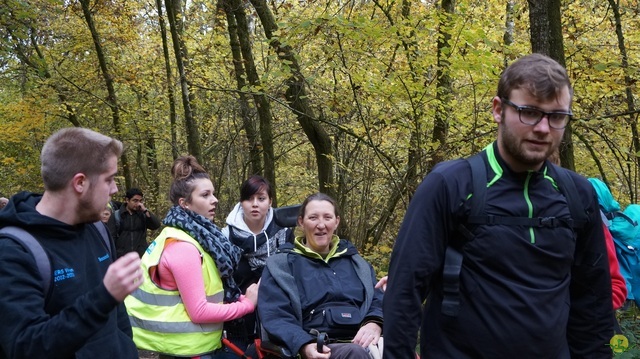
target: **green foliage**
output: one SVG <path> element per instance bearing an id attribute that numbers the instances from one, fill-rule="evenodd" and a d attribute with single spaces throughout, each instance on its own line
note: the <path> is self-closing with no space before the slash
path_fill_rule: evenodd
<path id="1" fill-rule="evenodd" d="M 616 315 L 620 324 L 623 335 L 628 339 L 628 348 L 617 350 L 614 349 L 614 358 L 625 359 L 640 358 L 640 311 L 636 305 L 630 302 L 628 309 L 617 311 Z"/>
<path id="2" fill-rule="evenodd" d="M 245 11 L 252 26 L 251 47 L 261 85 L 238 89 L 227 30 L 226 17 L 213 0 L 198 0 L 181 3 L 192 109 L 199 128 L 205 167 L 211 172 L 220 202 L 218 220 L 220 224 L 239 198 L 239 186 L 249 174 L 249 145 L 241 115 L 256 116 L 255 94 L 266 94 L 271 106 L 279 205 L 299 203 L 305 196 L 318 189 L 316 155 L 285 97 L 294 61 L 281 59 L 270 46 L 270 40 L 291 48 L 304 79 L 315 122 L 323 126 L 333 141 L 337 192 L 342 209 L 343 231 L 375 265 L 379 274 L 385 274 L 390 250 L 412 193 L 426 172 L 440 145 L 433 135 L 435 114 L 444 112 L 448 127 L 445 143 L 447 159 L 473 154 L 495 138 L 495 126 L 489 111 L 498 78 L 505 65 L 531 50 L 526 2 L 516 2 L 513 12 L 513 43 L 504 44 L 506 9 L 504 1 L 457 0 L 455 12 L 446 16 L 435 1 L 413 1 L 404 10 L 399 2 L 361 1 L 267 1 L 279 27 L 269 41 L 253 8 L 246 2 Z M 90 127 L 124 140 L 133 183 L 147 192 L 153 209 L 161 215 L 166 209 L 172 151 L 187 153 L 184 114 L 171 39 L 167 39 L 172 77 L 167 79 L 155 2 L 100 0 L 91 3 L 93 14 L 117 92 L 121 119 L 118 127 L 113 121 L 93 42 L 78 3 L 55 0 L 4 1 L 0 14 L 0 125 L 3 131 L 0 194 L 40 188 L 38 153 L 44 139 L 57 128 L 74 125 Z M 608 2 L 589 0 L 563 1 L 564 45 L 568 71 L 574 83 L 574 141 L 577 170 L 589 176 L 607 176 L 611 189 L 622 204 L 632 202 L 638 189 L 632 130 L 637 118 L 628 102 L 627 90 L 635 100 L 640 36 L 639 1 L 620 1 L 623 32 L 627 46 L 629 67 L 625 70 Z M 437 44 L 443 29 L 451 37 L 441 56 L 451 79 L 451 93 L 437 88 Z M 175 92 L 176 126 L 169 123 L 169 88 Z M 240 93 L 247 95 L 248 109 L 240 109 Z M 590 153 L 597 153 L 602 171 Z"/>

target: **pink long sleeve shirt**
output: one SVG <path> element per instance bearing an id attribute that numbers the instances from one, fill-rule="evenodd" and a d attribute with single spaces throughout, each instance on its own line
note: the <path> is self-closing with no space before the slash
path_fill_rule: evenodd
<path id="1" fill-rule="evenodd" d="M 219 323 L 242 317 L 247 314 L 253 312 L 255 307 L 253 303 L 242 294 L 237 302 L 225 304 L 207 302 L 202 271 L 202 260 L 198 249 L 192 244 L 181 241 L 174 241 L 167 244 L 162 254 L 155 280 L 161 288 L 169 290 L 178 290 L 189 316 L 194 323 Z"/>

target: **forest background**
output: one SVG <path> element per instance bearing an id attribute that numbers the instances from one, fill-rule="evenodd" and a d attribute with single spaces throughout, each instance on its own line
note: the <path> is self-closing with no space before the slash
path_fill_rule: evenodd
<path id="1" fill-rule="evenodd" d="M 573 121 L 567 130 L 560 155 L 563 166 L 603 179 L 623 206 L 637 201 L 640 142 L 637 127 L 638 68 L 640 60 L 640 1 L 627 0 L 351 0 L 0 0 L 0 195 L 9 196 L 21 190 L 42 191 L 38 157 L 44 141 L 56 129 L 72 126 L 88 127 L 122 140 L 127 147 L 119 162 L 119 201 L 127 187 L 141 187 L 151 208 L 162 217 L 170 205 L 167 198 L 171 162 L 180 154 L 193 154 L 211 172 L 220 202 L 216 221 L 222 226 L 225 217 L 239 198 L 239 185 L 253 172 L 266 176 L 275 187 L 274 207 L 295 204 L 319 189 L 337 198 L 341 208 L 341 235 L 352 240 L 382 275 L 386 273 L 389 254 L 410 198 L 425 174 L 439 161 L 468 156 L 494 140 L 496 128 L 489 111 L 501 71 L 512 61 L 531 52 L 546 53 L 565 65 L 574 85 Z"/>

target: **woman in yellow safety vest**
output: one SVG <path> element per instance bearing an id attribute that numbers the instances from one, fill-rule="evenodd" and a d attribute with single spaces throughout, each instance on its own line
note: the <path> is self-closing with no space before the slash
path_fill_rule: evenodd
<path id="1" fill-rule="evenodd" d="M 251 285 L 243 296 L 233 278 L 233 271 L 240 258 L 241 250 L 230 242 L 213 222 L 218 201 L 214 194 L 214 187 L 207 173 L 193 156 L 182 156 L 175 161 L 171 171 L 173 178 L 170 191 L 170 199 L 173 205 L 163 221 L 166 227 L 149 246 L 142 258 L 142 268 L 146 278 L 140 288 L 129 296 L 125 301 L 133 329 L 134 340 L 138 348 L 159 352 L 162 358 L 191 358 L 214 359 L 223 355 L 221 339 L 223 323 L 243 316 L 254 311 L 257 298 L 257 284 Z"/>

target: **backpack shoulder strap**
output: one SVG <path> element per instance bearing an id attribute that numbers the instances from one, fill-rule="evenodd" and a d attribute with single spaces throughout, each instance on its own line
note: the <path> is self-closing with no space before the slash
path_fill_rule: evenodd
<path id="1" fill-rule="evenodd" d="M 605 218 L 608 220 L 612 220 L 617 217 L 620 217 L 624 219 L 628 222 L 634 227 L 638 225 L 638 222 L 633 219 L 626 214 L 621 211 L 617 211 L 613 212 L 608 212 L 604 213 Z"/>
<path id="2" fill-rule="evenodd" d="M 468 158 L 467 160 L 471 168 L 473 189 L 472 195 L 469 200 L 471 201 L 470 218 L 484 215 L 484 205 L 486 201 L 486 191 L 487 185 L 486 168 L 484 160 L 482 156 L 483 151 Z"/>
<path id="3" fill-rule="evenodd" d="M 582 228 L 587 224 L 589 220 L 577 190 L 574 180 L 571 175 L 569 170 L 559 166 L 553 166 L 558 175 L 556 179 L 560 188 L 560 190 L 567 200 L 572 220 L 572 226 L 575 228 Z"/>
<path id="4" fill-rule="evenodd" d="M 120 234 L 121 226 L 121 215 L 120 208 L 119 208 L 113 212 L 114 219 L 116 231 L 115 233 L 118 235 Z"/>
<path id="5" fill-rule="evenodd" d="M 374 293 L 374 289 L 371 285 L 372 280 L 371 275 L 370 264 L 359 254 L 357 253 L 352 256 L 351 260 L 353 261 L 354 267 L 358 277 L 362 282 L 365 289 L 365 300 L 360 308 L 359 308 L 363 319 L 368 312 L 373 299 Z"/>
<path id="6" fill-rule="evenodd" d="M 463 259 L 463 247 L 466 242 L 473 240 L 473 233 L 467 228 L 467 224 L 472 223 L 471 218 L 479 219 L 484 217 L 484 207 L 486 199 L 486 188 L 487 184 L 486 169 L 484 161 L 481 152 L 466 159 L 471 168 L 473 191 L 469 200 L 471 204 L 469 215 L 464 223 L 459 224 L 457 231 L 460 235 L 455 235 L 448 239 L 442 271 L 442 284 L 443 298 L 441 310 L 443 314 L 454 317 L 458 315 L 460 304 L 460 276 Z"/>
<path id="7" fill-rule="evenodd" d="M 46 297 L 49 292 L 51 284 L 52 274 L 51 264 L 47 255 L 44 249 L 37 239 L 27 231 L 17 226 L 8 226 L 0 229 L 0 236 L 9 238 L 19 243 L 29 251 L 34 257 L 43 282 L 43 291 Z"/>
<path id="8" fill-rule="evenodd" d="M 93 225 L 98 231 L 110 255 L 113 256 L 114 250 L 106 225 L 100 221 L 97 221 L 93 223 Z"/>

